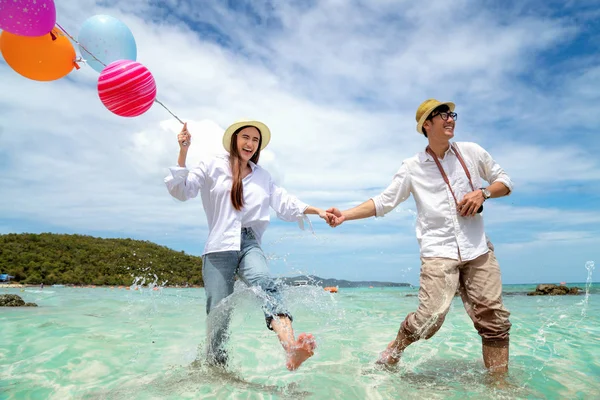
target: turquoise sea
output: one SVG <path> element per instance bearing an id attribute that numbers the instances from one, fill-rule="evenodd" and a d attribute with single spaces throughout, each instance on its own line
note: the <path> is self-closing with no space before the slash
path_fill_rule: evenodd
<path id="1" fill-rule="evenodd" d="M 318 342 L 317 353 L 296 372 L 285 369 L 284 354 L 274 334 L 266 329 L 259 302 L 251 290 L 238 286 L 231 300 L 235 304 L 230 341 L 231 365 L 227 371 L 202 364 L 206 327 L 204 290 L 168 288 L 157 290 L 145 287 L 135 290 L 112 288 L 46 288 L 0 289 L 0 294 L 13 293 L 38 304 L 38 308 L 0 308 L 0 399 L 185 399 L 202 398 L 235 399 L 285 398 L 328 399 L 493 399 L 497 398 L 558 399 L 600 399 L 600 291 L 590 283 L 579 283 L 585 294 L 576 296 L 532 297 L 524 295 L 536 285 L 505 285 L 505 304 L 512 314 L 510 373 L 503 388 L 491 384 L 483 367 L 480 340 L 457 297 L 444 325 L 432 340 L 419 342 L 409 348 L 397 369 L 378 368 L 373 362 L 394 336 L 405 315 L 417 306 L 417 288 L 376 288 L 342 289 L 335 295 L 314 286 L 289 287 L 284 294 L 295 319 L 295 333 L 313 332 Z"/>

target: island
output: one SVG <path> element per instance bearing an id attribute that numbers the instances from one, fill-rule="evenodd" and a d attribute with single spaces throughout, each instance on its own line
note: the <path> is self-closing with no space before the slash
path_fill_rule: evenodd
<path id="1" fill-rule="evenodd" d="M 313 285 L 327 287 L 350 288 L 359 288 L 363 287 L 370 288 L 397 287 L 412 287 L 412 285 L 408 283 L 385 282 L 377 281 L 353 281 L 329 278 L 323 278 L 313 275 L 303 275 L 305 276 L 285 277 L 279 278 L 284 284 L 292 286 Z"/>
<path id="2" fill-rule="evenodd" d="M 13 287 L 37 285 L 94 286 L 124 286 L 137 285 L 142 286 L 152 284 L 164 287 L 178 287 L 203 286 L 201 257 L 191 255 L 150 242 L 125 238 L 101 238 L 84 235 L 44 233 L 39 234 L 23 233 L 0 235 L 0 275 L 11 278 L 11 283 L 3 287 Z M 412 287 L 407 283 L 371 281 L 352 281 L 340 279 L 324 278 L 312 275 L 301 276 L 278 278 L 285 284 L 292 286 L 309 284 L 323 287 L 346 288 L 370 287 L 375 288 Z"/>
<path id="3" fill-rule="evenodd" d="M 173 250 L 148 241 L 124 239 L 101 238 L 84 235 L 43 233 L 39 234 L 24 233 L 0 235 L 0 273 L 10 276 L 13 283 L 28 285 L 69 285 L 128 286 L 135 282 L 139 285 L 147 285 L 151 283 L 162 286 L 203 286 L 202 273 L 202 261 L 200 257 Z"/>

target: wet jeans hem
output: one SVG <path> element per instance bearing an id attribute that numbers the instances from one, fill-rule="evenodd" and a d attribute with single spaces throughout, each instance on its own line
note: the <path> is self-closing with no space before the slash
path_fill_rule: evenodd
<path id="1" fill-rule="evenodd" d="M 265 317 L 266 324 L 268 329 L 272 331 L 273 331 L 273 328 L 271 326 L 274 316 L 272 315 L 270 315 Z M 276 314 L 276 316 L 284 317 L 288 317 L 289 318 L 291 322 L 293 322 L 293 318 L 291 314 L 287 313 L 279 313 L 281 314 Z"/>

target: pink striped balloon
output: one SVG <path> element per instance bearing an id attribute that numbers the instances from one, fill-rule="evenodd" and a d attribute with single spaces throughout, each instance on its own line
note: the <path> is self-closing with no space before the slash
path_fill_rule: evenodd
<path id="1" fill-rule="evenodd" d="M 117 115 L 125 117 L 133 117 L 138 116 L 146 112 L 152 105 L 156 97 L 156 86 L 154 78 L 148 69 L 141 64 L 137 62 L 129 60 L 119 60 L 110 64 L 103 69 L 98 79 L 98 91 L 100 99 L 106 108 Z"/>

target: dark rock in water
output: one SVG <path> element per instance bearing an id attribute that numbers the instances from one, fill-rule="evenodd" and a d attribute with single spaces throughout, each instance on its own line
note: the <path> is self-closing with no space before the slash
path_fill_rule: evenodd
<path id="1" fill-rule="evenodd" d="M 539 292 L 548 293 L 554 289 L 557 288 L 557 285 L 553 284 L 540 284 L 536 287 L 536 291 Z"/>
<path id="2" fill-rule="evenodd" d="M 28 307 L 37 307 L 37 304 L 33 303 L 25 303 L 25 302 L 20 296 L 12 294 L 6 294 L 4 295 L 0 295 L 0 307 L 4 306 L 5 307 L 19 307 L 23 306 Z"/>
<path id="3" fill-rule="evenodd" d="M 570 288 L 566 286 L 562 285 L 548 284 L 539 284 L 534 292 L 530 292 L 527 294 L 528 296 L 547 295 L 578 295 L 582 288 L 574 287 Z"/>

